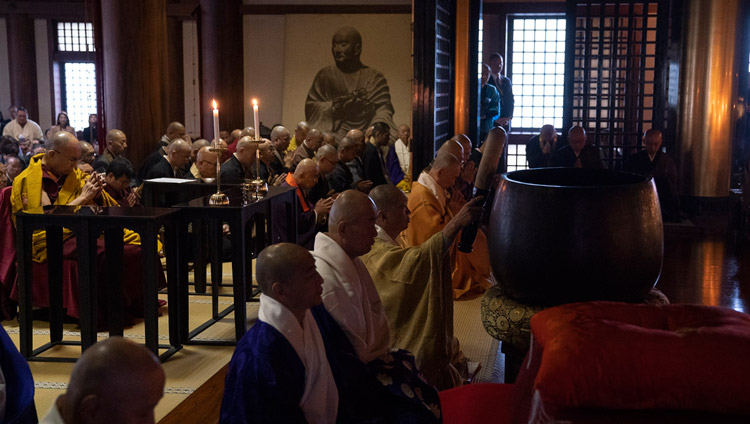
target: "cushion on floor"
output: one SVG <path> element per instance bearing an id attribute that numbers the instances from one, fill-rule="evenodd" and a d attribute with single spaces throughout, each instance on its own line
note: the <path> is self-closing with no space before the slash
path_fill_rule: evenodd
<path id="1" fill-rule="evenodd" d="M 508 384 L 482 383 L 478 384 L 471 384 L 439 392 L 444 424 L 476 424 L 495 423 L 502 424 L 511 422 L 514 411 L 514 385 Z"/>
<path id="2" fill-rule="evenodd" d="M 750 414 L 750 359 L 750 316 L 726 308 L 692 305 L 639 305 L 611 302 L 585 302 L 553 307 L 538 313 L 531 320 L 531 328 L 536 342 L 541 348 L 540 364 L 533 383 L 535 395 L 543 404 L 563 408 L 579 407 L 592 408 L 687 410 L 742 414 Z"/>

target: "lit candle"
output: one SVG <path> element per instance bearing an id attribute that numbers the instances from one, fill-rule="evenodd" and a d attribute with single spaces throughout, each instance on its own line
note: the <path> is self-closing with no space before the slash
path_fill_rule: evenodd
<path id="1" fill-rule="evenodd" d="M 259 137 L 260 131 L 258 124 L 258 103 L 257 99 L 252 99 L 253 110 L 254 120 L 254 125 L 256 136 L 257 137 Z"/>
<path id="2" fill-rule="evenodd" d="M 214 139 L 214 148 L 218 147 L 218 143 L 220 131 L 219 124 L 219 113 L 217 103 L 214 98 L 214 100 L 212 100 L 213 112 Z"/>

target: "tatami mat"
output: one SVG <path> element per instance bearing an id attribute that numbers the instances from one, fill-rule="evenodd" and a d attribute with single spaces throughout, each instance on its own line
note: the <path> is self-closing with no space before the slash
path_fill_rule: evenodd
<path id="1" fill-rule="evenodd" d="M 163 364 L 166 376 L 165 394 L 155 411 L 157 422 L 178 405 L 219 370 L 228 363 L 234 350 L 234 346 L 212 346 L 186 345 Z M 464 353 L 470 360 L 481 362 L 482 367 L 474 382 L 502 382 L 502 355 L 498 355 L 498 342 L 485 332 L 480 319 L 481 295 L 470 299 L 455 301 L 454 320 L 454 330 Z M 44 416 L 56 398 L 66 390 L 73 363 L 55 363 L 30 361 L 30 366 L 36 386 L 35 401 L 40 418 Z M 232 340 L 234 336 L 234 315 L 231 313 L 195 338 L 199 340 Z M 211 316 L 210 296 L 190 296 L 190 327 L 195 328 Z M 34 321 L 34 347 L 38 347 L 49 341 L 49 327 L 46 321 Z M 76 357 L 80 355 L 80 348 L 76 346 L 58 346 L 43 354 L 48 356 Z M 160 343 L 168 344 L 168 305 L 160 309 L 159 327 Z M 140 322 L 125 331 L 125 337 L 141 343 L 144 338 L 144 324 Z M 80 341 L 79 330 L 75 324 L 64 324 L 64 340 Z M 13 320 L 1 322 L 14 341 L 18 345 L 18 321 Z M 258 302 L 248 302 L 247 307 L 248 322 L 252 323 L 257 317 Z M 231 264 L 224 264 L 223 281 L 228 285 L 231 281 Z M 220 310 L 232 304 L 232 298 L 223 296 L 219 298 Z M 222 287 L 220 293 L 225 294 L 231 293 L 230 287 Z M 98 333 L 99 340 L 108 337 L 107 333 Z M 166 299 L 166 295 L 162 293 L 161 298 Z"/>

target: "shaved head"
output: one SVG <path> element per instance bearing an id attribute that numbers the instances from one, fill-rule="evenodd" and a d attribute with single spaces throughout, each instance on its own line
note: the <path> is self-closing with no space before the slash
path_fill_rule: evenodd
<path id="1" fill-rule="evenodd" d="M 318 160 L 325 157 L 330 158 L 335 160 L 337 157 L 337 149 L 331 145 L 325 144 L 319 148 L 315 156 Z"/>
<path id="2" fill-rule="evenodd" d="M 256 130 L 252 127 L 247 127 L 240 131 L 240 138 L 245 137 L 255 137 L 256 133 Z"/>
<path id="3" fill-rule="evenodd" d="M 329 232 L 335 234 L 338 232 L 339 223 L 352 223 L 362 218 L 362 216 L 374 210 L 375 206 L 372 200 L 365 194 L 357 190 L 346 190 L 337 197 L 331 209 L 329 216 Z"/>
<path id="4" fill-rule="evenodd" d="M 428 174 L 444 189 L 447 189 L 454 185 L 461 171 L 461 161 L 451 153 L 446 153 L 437 156 Z"/>
<path id="5" fill-rule="evenodd" d="M 446 154 L 450 154 L 460 161 L 463 161 L 464 153 L 463 147 L 459 141 L 452 139 L 450 139 L 441 146 L 438 151 L 437 156 L 443 156 Z"/>
<path id="6" fill-rule="evenodd" d="M 191 150 L 191 145 L 187 142 L 182 139 L 177 139 L 170 143 L 169 150 L 171 152 L 187 153 L 190 154 Z"/>
<path id="7" fill-rule="evenodd" d="M 136 417 L 150 416 L 153 421 L 153 409 L 163 395 L 165 374 L 158 360 L 151 352 L 136 344 L 120 337 L 111 337 L 93 345 L 85 351 L 73 369 L 67 391 L 60 401 L 65 422 L 104 422 L 115 417 L 122 422 L 130 422 Z"/>
<path id="8" fill-rule="evenodd" d="M 258 144 L 253 142 L 251 136 L 244 136 L 239 139 L 236 148 L 236 155 L 238 160 L 246 167 L 250 167 L 255 159 L 256 157 L 256 151 L 258 147 Z"/>
<path id="9" fill-rule="evenodd" d="M 458 141 L 462 147 L 463 153 L 463 157 L 461 158 L 462 162 L 468 161 L 470 157 L 472 149 L 472 143 L 468 136 L 464 134 L 459 134 L 454 136 L 451 140 Z"/>
<path id="10" fill-rule="evenodd" d="M 302 246 L 291 243 L 278 243 L 267 247 L 261 251 L 256 262 L 256 279 L 260 287 L 262 293 L 274 297 L 272 291 L 272 284 L 279 283 L 283 285 L 291 285 L 297 278 L 296 274 L 289 270 L 295 270 L 301 259 L 310 256 L 310 252 Z"/>
<path id="11" fill-rule="evenodd" d="M 204 139 L 198 139 L 192 143 L 192 150 L 194 151 L 198 151 L 204 147 L 209 145 L 208 141 Z"/>
<path id="12" fill-rule="evenodd" d="M 66 131 L 60 131 L 52 135 L 52 137 L 48 140 L 47 145 L 47 150 L 57 150 L 71 146 L 76 146 L 76 148 L 80 149 L 80 144 L 76 137 L 70 133 Z"/>
<path id="13" fill-rule="evenodd" d="M 395 186 L 388 184 L 383 184 L 375 187 L 370 191 L 369 196 L 372 200 L 379 211 L 387 210 L 398 205 L 406 197 L 405 193 Z"/>
<path id="14" fill-rule="evenodd" d="M 92 164 L 94 160 L 95 152 L 94 147 L 89 143 L 85 141 L 79 141 L 81 148 L 81 161 L 88 164 Z"/>
<path id="15" fill-rule="evenodd" d="M 347 131 L 346 137 L 348 137 L 353 141 L 356 143 L 354 144 L 362 142 L 364 135 L 362 131 L 358 129 L 353 129 L 348 132 Z"/>
<path id="16" fill-rule="evenodd" d="M 351 259 L 369 252 L 377 235 L 376 227 L 377 211 L 374 202 L 365 194 L 356 190 L 347 190 L 337 197 L 333 204 L 329 216 L 329 235 L 346 253 Z"/>
<path id="17" fill-rule="evenodd" d="M 186 130 L 183 124 L 175 121 L 169 124 L 166 130 L 167 138 L 171 141 L 177 138 L 182 138 L 186 135 Z"/>
<path id="18" fill-rule="evenodd" d="M 294 172 L 294 178 L 301 190 L 311 189 L 317 182 L 319 173 L 318 166 L 315 160 L 307 158 L 309 159 L 303 159 L 297 166 Z"/>

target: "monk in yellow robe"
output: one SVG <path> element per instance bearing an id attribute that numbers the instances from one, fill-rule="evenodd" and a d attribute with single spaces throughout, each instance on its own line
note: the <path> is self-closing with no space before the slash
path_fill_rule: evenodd
<path id="1" fill-rule="evenodd" d="M 12 216 L 15 224 L 15 213 L 22 210 L 28 213 L 43 213 L 43 206 L 54 205 L 83 206 L 85 205 L 118 206 L 117 202 L 103 190 L 104 178 L 98 174 L 91 176 L 81 171 L 77 166 L 81 153 L 81 147 L 75 136 L 66 132 L 58 132 L 52 136 L 47 145 L 47 152 L 38 154 L 32 157 L 29 165 L 14 181 L 11 196 Z M 140 278 L 140 248 L 126 245 L 123 258 L 123 269 L 128 269 L 123 285 L 126 306 L 137 305 L 136 309 L 142 309 L 143 298 Z M 36 230 L 32 238 L 32 258 L 34 262 L 43 262 L 47 261 L 46 234 L 45 230 Z M 76 260 L 75 239 L 71 231 L 63 229 L 63 255 L 65 259 Z M 46 281 L 34 286 L 35 306 L 46 306 L 47 299 L 45 293 L 37 293 L 46 289 Z M 66 296 L 65 305 L 70 316 L 77 317 L 77 296 Z M 130 245 L 140 245 L 140 237 L 129 230 L 124 230 L 124 242 Z M 98 251 L 103 252 L 103 243 L 99 241 Z M 100 272 L 101 279 L 106 281 L 106 273 Z M 129 274 L 139 278 L 126 278 Z M 38 294 L 41 301 L 36 301 Z M 160 277 L 163 283 L 163 272 Z M 106 292 L 99 289 L 100 294 Z"/>
<path id="2" fill-rule="evenodd" d="M 429 171 L 422 173 L 417 181 L 413 183 L 407 206 L 411 211 L 411 222 L 403 234 L 406 246 L 418 246 L 443 229 L 458 212 L 465 202 L 463 196 L 459 193 L 452 194 L 449 190 L 455 183 L 461 171 L 461 158 L 463 154 L 460 144 L 454 140 L 445 143 L 457 146 L 458 155 L 440 151 Z M 480 230 L 475 240 L 473 252 L 468 254 L 456 250 L 457 241 L 452 246 L 451 255 L 453 295 L 456 299 L 468 292 L 482 293 L 492 285 L 490 264 L 486 238 Z"/>
<path id="3" fill-rule="evenodd" d="M 449 251 L 461 228 L 471 222 L 480 218 L 482 211 L 477 199 L 465 204 L 454 218 L 447 223 L 442 231 L 437 232 L 419 246 L 405 247 L 398 244 L 399 234 L 408 227 L 410 218 L 406 195 L 397 187 L 390 185 L 381 185 L 371 190 L 370 195 L 377 208 L 377 236 L 370 252 L 360 257 L 371 275 L 386 312 L 392 346 L 408 350 L 414 354 L 418 366 L 427 380 L 441 390 L 452 388 L 462 384 L 463 377 L 458 370 L 462 357 L 453 330 L 453 303 L 450 258 Z"/>

